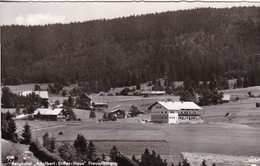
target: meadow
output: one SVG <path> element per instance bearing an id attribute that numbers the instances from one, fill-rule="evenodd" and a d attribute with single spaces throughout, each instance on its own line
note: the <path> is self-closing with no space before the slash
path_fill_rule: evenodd
<path id="1" fill-rule="evenodd" d="M 255 103 L 259 102 L 260 98 L 249 98 L 246 94 L 250 91 L 255 94 L 259 93 L 259 87 L 251 87 L 251 88 L 228 90 L 223 92 L 233 95 L 231 97 L 244 96 L 240 101 L 227 103 L 219 105 L 204 106 L 200 112 L 204 120 L 205 124 L 188 124 L 170 125 L 166 124 L 140 123 L 141 119 L 150 119 L 150 114 L 147 110 L 150 104 L 158 100 L 175 100 L 179 97 L 173 96 L 165 96 L 145 98 L 138 96 L 101 96 L 97 94 L 91 95 L 92 99 L 98 102 L 108 102 L 109 108 L 103 111 L 110 111 L 115 108 L 122 108 L 126 110 L 132 105 L 136 105 L 143 111 L 148 113 L 142 117 L 120 119 L 114 122 L 97 122 L 103 116 L 103 112 L 96 112 L 97 118 L 93 119 L 89 119 L 89 111 L 86 110 L 74 109 L 75 114 L 82 119 L 82 121 L 70 122 L 60 122 L 28 121 L 32 128 L 33 138 L 37 138 L 41 141 L 41 137 L 47 132 L 56 138 L 58 142 L 65 141 L 73 142 L 76 138 L 77 134 L 83 134 L 89 140 L 93 140 L 97 148 L 98 156 L 103 153 L 108 154 L 113 145 L 116 145 L 122 153 L 130 157 L 133 155 L 140 156 L 147 147 L 150 151 L 154 150 L 169 162 L 174 162 L 182 160 L 182 155 L 186 158 L 195 166 L 202 162 L 203 157 L 211 163 L 215 163 L 218 165 L 241 165 L 245 159 L 251 156 L 260 156 L 260 130 L 259 126 L 260 122 L 260 109 L 255 107 Z M 18 131 L 21 131 L 23 125 L 26 121 L 17 121 Z M 61 131 L 64 135 L 58 135 Z"/>

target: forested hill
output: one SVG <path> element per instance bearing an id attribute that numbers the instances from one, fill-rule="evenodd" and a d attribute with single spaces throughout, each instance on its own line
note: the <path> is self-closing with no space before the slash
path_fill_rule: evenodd
<path id="1" fill-rule="evenodd" d="M 104 88 L 130 85 L 167 76 L 170 82 L 176 80 L 208 80 L 213 73 L 228 78 L 244 77 L 249 85 L 259 84 L 260 78 L 260 7 L 240 7 L 242 8 L 218 9 L 207 8 L 133 16 L 108 20 L 89 21 L 84 23 L 58 24 L 42 26 L 2 26 L 2 59 L 1 63 L 2 81 L 7 84 L 14 84 L 19 82 L 28 83 L 36 83 L 76 81 L 85 82 Z"/>

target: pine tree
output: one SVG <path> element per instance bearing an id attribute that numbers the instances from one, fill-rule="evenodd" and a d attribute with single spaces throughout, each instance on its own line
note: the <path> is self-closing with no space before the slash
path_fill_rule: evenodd
<path id="1" fill-rule="evenodd" d="M 102 161 L 106 161 L 106 157 L 104 153 L 102 155 Z"/>
<path id="2" fill-rule="evenodd" d="M 183 166 L 190 166 L 190 162 L 189 164 L 187 159 L 184 159 L 183 164 Z"/>
<path id="3" fill-rule="evenodd" d="M 201 164 L 201 166 L 207 166 L 206 161 L 204 158 Z"/>
<path id="4" fill-rule="evenodd" d="M 18 115 L 22 114 L 21 113 L 20 107 L 18 105 L 15 110 L 15 114 Z"/>
<path id="5" fill-rule="evenodd" d="M 117 160 L 118 155 L 119 157 L 120 152 L 119 152 L 117 147 L 114 145 L 111 150 L 110 153 L 110 161 L 112 162 L 116 162 Z"/>
<path id="6" fill-rule="evenodd" d="M 18 136 L 16 132 L 17 126 L 16 128 L 16 124 L 13 118 L 10 118 L 8 121 L 8 127 L 7 131 L 8 135 L 8 139 L 16 143 L 18 142 Z"/>
<path id="7" fill-rule="evenodd" d="M 31 143 L 31 137 L 32 139 L 30 125 L 29 126 L 28 121 L 24 126 L 24 128 L 21 135 L 22 139 L 21 138 L 20 143 L 24 144 L 28 144 L 27 145 Z"/>
<path id="8" fill-rule="evenodd" d="M 133 161 L 138 164 L 139 162 L 139 161 L 135 156 L 134 154 L 132 157 L 132 159 Z"/>
<path id="9" fill-rule="evenodd" d="M 76 139 L 73 144 L 73 145 L 75 148 L 78 154 L 80 154 L 85 155 L 87 152 L 87 141 L 85 137 L 83 135 L 79 134 L 78 134 Z"/>
<path id="10" fill-rule="evenodd" d="M 93 119 L 91 118 L 96 118 L 96 115 L 94 111 L 92 110 L 89 115 L 89 118 Z"/>
<path id="11" fill-rule="evenodd" d="M 175 166 L 173 162 L 170 166 Z"/>
<path id="12" fill-rule="evenodd" d="M 51 143 L 49 136 L 49 135 L 50 134 L 46 133 L 42 136 L 43 144 L 43 145 L 46 149 L 50 151 L 50 147 Z"/>
<path id="13" fill-rule="evenodd" d="M 50 141 L 50 150 L 48 150 L 52 153 L 54 153 L 54 152 L 56 148 L 56 140 L 53 136 Z"/>
<path id="14" fill-rule="evenodd" d="M 89 161 L 95 161 L 97 156 L 96 153 L 96 148 L 92 141 L 91 140 L 88 144 L 87 153 L 87 157 Z"/>
<path id="15" fill-rule="evenodd" d="M 215 162 L 213 165 L 212 163 L 212 166 L 216 166 Z"/>
<path id="16" fill-rule="evenodd" d="M 61 158 L 68 162 L 72 162 L 77 161 L 77 153 L 75 149 L 70 143 L 64 142 L 58 147 L 58 151 L 59 153 Z"/>
<path id="17" fill-rule="evenodd" d="M 107 113 L 104 113 L 103 115 L 103 119 L 104 121 L 108 120 L 108 116 Z"/>
<path id="18" fill-rule="evenodd" d="M 150 166 L 151 165 L 150 154 L 149 150 L 146 148 L 144 152 L 144 155 L 143 153 L 141 157 L 141 161 L 140 165 L 143 166 Z"/>

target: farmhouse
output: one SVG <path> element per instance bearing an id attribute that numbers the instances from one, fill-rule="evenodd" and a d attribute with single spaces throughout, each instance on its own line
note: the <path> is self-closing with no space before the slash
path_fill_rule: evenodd
<path id="1" fill-rule="evenodd" d="M 120 109 L 115 109 L 109 112 L 110 113 L 115 117 L 118 118 L 126 118 L 127 116 L 126 117 L 126 112 L 124 110 Z"/>
<path id="2" fill-rule="evenodd" d="M 201 108 L 193 102 L 182 102 L 162 101 L 157 101 L 148 108 L 149 109 L 151 110 L 151 121 L 155 122 L 164 123 L 174 124 L 183 123 L 193 123 L 200 122 L 201 120 L 200 115 L 198 112 Z"/>
<path id="3" fill-rule="evenodd" d="M 149 95 L 147 96 L 151 95 L 155 95 L 153 96 L 160 95 L 165 95 L 165 91 L 151 91 L 147 90 L 149 91 L 142 91 L 141 94 L 144 95 Z"/>
<path id="4" fill-rule="evenodd" d="M 34 119 L 42 120 L 53 121 L 65 121 L 66 116 L 65 118 L 64 110 L 59 108 L 59 109 L 42 108 L 40 108 L 35 111 L 34 112 Z"/>
<path id="5" fill-rule="evenodd" d="M 102 110 L 106 108 L 108 108 L 108 104 L 106 103 L 102 103 L 92 102 L 92 106 L 95 108 L 93 109 Z"/>
<path id="6" fill-rule="evenodd" d="M 29 94 L 36 93 L 34 94 L 38 95 L 43 99 L 48 100 L 49 98 L 48 91 L 23 91 L 21 94 L 21 96 L 28 96 Z"/>

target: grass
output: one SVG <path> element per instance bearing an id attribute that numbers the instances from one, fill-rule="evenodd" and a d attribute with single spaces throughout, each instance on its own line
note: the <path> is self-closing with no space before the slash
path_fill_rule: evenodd
<path id="1" fill-rule="evenodd" d="M 201 153 L 192 153 L 184 152 L 182 153 L 185 159 L 186 158 L 187 158 L 191 165 L 194 166 L 202 166 L 200 165 L 205 158 L 207 165 L 211 165 L 214 163 L 218 166 L 239 166 L 246 165 L 249 158 L 249 156 L 239 156 L 225 155 L 219 154 Z"/>
<path id="2" fill-rule="evenodd" d="M 97 150 L 99 154 L 103 153 L 108 154 L 113 145 L 118 146 L 119 150 L 128 156 L 134 155 L 139 156 L 143 153 L 145 148 L 149 147 L 149 151 L 153 149 L 160 154 L 170 162 L 180 160 L 180 152 L 186 152 L 182 154 L 196 164 L 201 163 L 202 158 L 208 159 L 214 161 L 214 157 L 218 159 L 217 165 L 233 164 L 232 158 L 235 160 L 242 156 L 259 156 L 260 152 L 260 129 L 258 124 L 260 124 L 260 110 L 255 107 L 255 103 L 259 102 L 260 98 L 250 98 L 246 96 L 249 90 L 254 94 L 259 94 L 259 87 L 252 87 L 243 89 L 225 90 L 224 93 L 230 94 L 234 97 L 238 96 L 241 100 L 237 102 L 233 102 L 220 105 L 205 106 L 202 111 L 200 111 L 206 123 L 193 125 L 189 124 L 174 125 L 162 124 L 154 124 L 150 123 L 144 124 L 139 123 L 139 119 L 150 119 L 150 114 L 141 117 L 125 119 L 121 119 L 115 122 L 96 122 L 104 113 L 97 112 L 97 119 L 89 119 L 89 111 L 74 109 L 76 115 L 84 121 L 78 122 L 52 122 L 30 121 L 33 131 L 33 138 L 41 138 L 47 132 L 59 141 L 67 140 L 71 142 L 76 139 L 77 134 L 80 133 L 90 140 L 94 140 Z M 90 96 L 95 102 L 108 102 L 109 107 L 106 111 L 116 108 L 121 108 L 127 110 L 132 105 L 138 106 L 140 110 L 145 111 L 153 103 L 158 100 L 166 100 L 169 98 L 176 101 L 177 97 L 171 96 L 161 96 L 146 98 L 139 96 L 100 96 L 96 94 Z M 18 131 L 20 131 L 25 121 L 17 121 L 18 125 Z M 56 100 L 59 96 L 50 97 Z M 58 132 L 63 132 L 63 135 L 59 135 Z M 224 117 L 228 112 L 230 116 Z M 240 165 L 238 162 L 232 165 Z"/>

